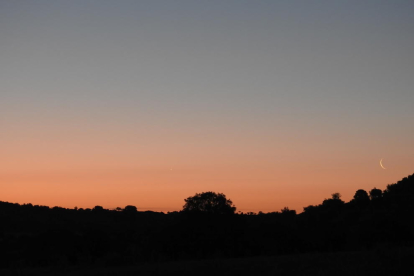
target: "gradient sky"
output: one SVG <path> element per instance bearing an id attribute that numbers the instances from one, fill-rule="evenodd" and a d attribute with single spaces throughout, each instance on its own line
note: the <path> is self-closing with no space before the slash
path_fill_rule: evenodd
<path id="1" fill-rule="evenodd" d="M 383 188 L 414 172 L 414 1 L 240 1 L 10 1 L 0 1 L 0 200 L 71 208 L 101 206 L 111 208 L 135 205 L 139 210 L 170 211 L 182 209 L 185 198 L 204 191 L 223 192 L 242 211 L 277 211 L 286 206 L 301 213 L 304 206 L 318 204 L 335 192 L 342 193 L 342 200 L 349 201 L 357 189 Z M 382 157 L 385 170 L 378 166 Z"/>

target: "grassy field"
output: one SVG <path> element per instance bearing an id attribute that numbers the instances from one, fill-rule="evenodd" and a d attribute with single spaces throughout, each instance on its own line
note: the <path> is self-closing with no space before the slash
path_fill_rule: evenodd
<path id="1" fill-rule="evenodd" d="M 149 276 L 164 275 L 198 275 L 202 276 L 239 275 L 306 275 L 310 276 L 317 275 L 334 275 L 338 276 L 345 275 L 414 275 L 414 247 L 394 247 L 392 248 L 382 248 L 368 251 L 325 253 L 314 253 L 280 256 L 273 256 L 214 260 L 170 262 L 135 266 L 121 267 L 56 267 L 37 269 L 17 269 L 0 271 L 0 275 L 20 275 L 24 276 L 35 275 L 95 276 L 119 276 L 124 275 L 128 276 L 137 275 Z"/>

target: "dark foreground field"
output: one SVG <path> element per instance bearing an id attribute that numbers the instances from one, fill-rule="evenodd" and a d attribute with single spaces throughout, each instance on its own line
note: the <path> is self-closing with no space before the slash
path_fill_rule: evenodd
<path id="1" fill-rule="evenodd" d="M 202 276 L 237 275 L 276 275 L 280 276 L 287 275 L 339 275 L 414 275 L 414 247 L 384 247 L 373 250 L 354 252 L 320 253 L 311 253 L 294 255 L 241 258 L 195 261 L 185 261 L 147 264 L 136 266 L 114 267 L 56 267 L 29 269 L 0 270 L 0 275 L 20 275 L 24 276 L 35 275 L 95 276 L 148 275 L 198 275 Z"/>

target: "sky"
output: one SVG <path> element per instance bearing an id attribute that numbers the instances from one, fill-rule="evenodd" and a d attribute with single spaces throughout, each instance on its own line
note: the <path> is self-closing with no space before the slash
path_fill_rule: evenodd
<path id="1" fill-rule="evenodd" d="M 383 189 L 414 172 L 414 16 L 414 1 L 291 1 L 196 1 L 58 1 L 3 1 L 0 8 L 0 201 L 54 206 L 88 208 L 99 205 L 109 209 L 133 204 L 138 210 L 169 211 L 181 210 L 186 198 L 205 191 L 224 193 L 241 212 L 272 212 L 287 207 L 301 213 L 306 206 L 318 204 L 338 191 L 344 201 L 349 201 L 358 189 Z M 381 158 L 385 169 L 379 167 Z"/>

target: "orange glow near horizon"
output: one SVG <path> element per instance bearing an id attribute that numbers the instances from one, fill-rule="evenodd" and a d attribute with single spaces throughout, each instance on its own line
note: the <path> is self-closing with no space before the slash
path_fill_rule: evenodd
<path id="1" fill-rule="evenodd" d="M 350 1 L 265 1 L 258 3 L 251 1 L 119 1 L 90 1 L 57 1 L 52 5 L 46 1 L 2 1 L 0 5 L 0 61 L 0 201 L 72 208 L 90 208 L 99 205 L 109 209 L 133 204 L 140 210 L 177 211 L 182 209 L 185 198 L 207 191 L 224 193 L 241 212 L 272 212 L 287 207 L 301 213 L 306 206 L 319 204 L 334 193 L 341 193 L 343 201 L 350 201 L 358 189 L 370 190 L 375 187 L 384 190 L 386 186 L 414 173 L 413 87 L 414 1 L 404 1 L 393 5 Z M 381 158 L 386 171 L 379 167 Z"/>
<path id="2" fill-rule="evenodd" d="M 46 160 L 40 160 L 24 173 L 19 172 L 18 168 L 9 168 L 10 173 L 3 173 L 1 179 L 2 183 L 8 183 L 2 189 L 2 201 L 18 203 L 31 203 L 35 205 L 58 206 L 69 208 L 91 208 L 98 205 L 108 209 L 133 205 L 142 210 L 167 211 L 180 211 L 186 198 L 200 192 L 211 191 L 224 193 L 235 205 L 238 211 L 247 212 L 266 212 L 279 211 L 286 206 L 300 213 L 306 206 L 319 204 L 335 192 L 341 193 L 343 200 L 349 201 L 357 189 L 363 188 L 368 191 L 373 188 L 385 189 L 387 184 L 394 183 L 407 175 L 399 175 L 391 170 L 382 170 L 378 165 L 378 160 L 368 159 L 352 167 L 343 162 L 324 162 L 314 160 L 310 163 L 285 164 L 276 162 L 267 166 L 234 160 L 233 164 L 222 160 L 221 166 L 207 163 L 189 164 L 172 164 L 168 161 L 163 165 L 144 165 L 135 167 L 100 165 L 81 166 L 66 159 L 67 162 L 55 160 L 45 167 Z"/>
<path id="3" fill-rule="evenodd" d="M 3 157 L 0 161 L 1 200 L 18 203 L 31 203 L 37 205 L 58 206 L 69 208 L 90 208 L 99 205 L 109 209 L 134 205 L 140 210 L 169 211 L 180 211 L 184 203 L 184 199 L 197 193 L 211 191 L 223 193 L 233 201 L 239 212 L 266 212 L 279 211 L 286 206 L 301 213 L 306 206 L 319 204 L 333 193 L 340 192 L 344 201 L 349 201 L 358 189 L 370 190 L 375 187 L 385 189 L 387 184 L 393 183 L 410 174 L 410 156 L 396 145 L 376 156 L 375 152 L 383 144 L 368 139 L 363 141 L 349 135 L 347 140 L 339 140 L 341 133 L 331 142 L 312 132 L 299 133 L 288 127 L 263 136 L 256 136 L 251 133 L 240 136 L 223 127 L 217 127 L 222 133 L 215 133 L 208 129 L 197 133 L 178 131 L 171 128 L 151 128 L 143 135 L 136 130 L 123 131 L 117 128 L 90 129 L 88 125 L 80 124 L 75 128 L 73 122 L 66 125 L 53 127 L 15 126 L 14 139 L 4 140 L 8 147 L 2 149 Z M 380 157 L 387 166 L 387 170 L 383 170 L 379 164 Z"/>

